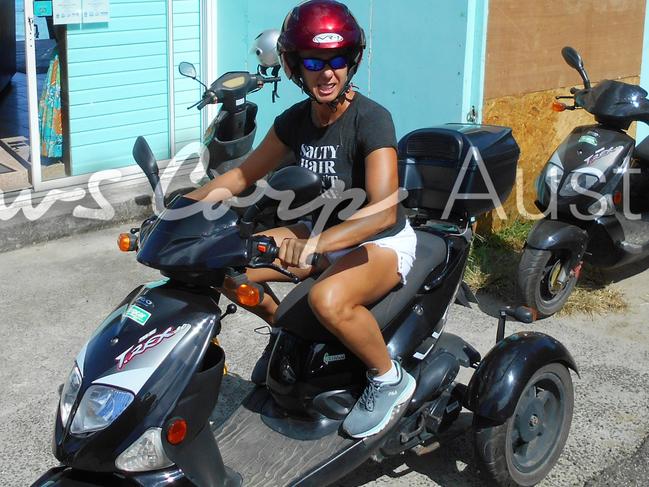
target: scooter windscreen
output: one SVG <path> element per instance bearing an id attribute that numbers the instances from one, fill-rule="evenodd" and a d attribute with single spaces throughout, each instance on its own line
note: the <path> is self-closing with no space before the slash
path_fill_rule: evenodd
<path id="1" fill-rule="evenodd" d="M 165 272 L 194 272 L 204 274 L 227 267 L 244 266 L 247 261 L 246 241 L 240 237 L 237 225 L 238 217 L 232 209 L 222 205 L 200 202 L 184 197 L 179 197 L 170 204 L 150 226 L 142 231 L 136 260 L 145 265 Z"/>
<path id="2" fill-rule="evenodd" d="M 604 80 L 595 87 L 578 91 L 575 96 L 576 104 L 595 116 L 605 122 L 629 124 L 634 121 L 649 119 L 649 100 L 647 100 L 647 91 L 638 86 L 612 80 Z"/>

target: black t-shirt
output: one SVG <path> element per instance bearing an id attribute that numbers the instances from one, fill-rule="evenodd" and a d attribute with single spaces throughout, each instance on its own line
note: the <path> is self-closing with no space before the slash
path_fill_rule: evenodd
<path id="1" fill-rule="evenodd" d="M 365 158 L 373 151 L 381 148 L 392 147 L 396 149 L 397 145 L 394 125 L 390 113 L 382 106 L 359 93 L 355 93 L 354 97 L 345 112 L 333 124 L 323 127 L 315 127 L 311 117 L 311 100 L 307 99 L 292 106 L 275 119 L 274 128 L 279 139 L 293 151 L 298 164 L 321 175 L 325 198 L 339 198 L 343 191 L 352 188 L 365 189 Z M 396 234 L 404 228 L 406 219 L 403 207 L 399 204 L 397 210 L 397 221 L 395 225 L 371 238 L 372 240 Z M 325 229 L 340 222 L 338 212 L 351 204 L 349 199 L 343 199 L 340 205 L 328 220 Z"/>

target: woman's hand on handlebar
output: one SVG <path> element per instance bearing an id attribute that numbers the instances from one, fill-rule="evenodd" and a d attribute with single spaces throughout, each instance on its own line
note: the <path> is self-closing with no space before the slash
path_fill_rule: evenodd
<path id="1" fill-rule="evenodd" d="M 291 266 L 295 267 L 306 268 L 312 265 L 316 265 L 319 255 L 316 251 L 317 245 L 313 239 L 297 239 L 287 238 L 283 240 L 278 253 L 278 257 L 283 267 L 287 267 Z"/>

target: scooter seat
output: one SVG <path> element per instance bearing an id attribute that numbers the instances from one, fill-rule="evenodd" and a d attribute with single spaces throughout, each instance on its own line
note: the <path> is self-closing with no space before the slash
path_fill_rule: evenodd
<path id="1" fill-rule="evenodd" d="M 426 278 L 436 267 L 445 262 L 447 251 L 447 244 L 443 238 L 423 231 L 416 231 L 417 237 L 416 260 L 407 276 L 407 281 L 405 285 L 398 285 L 393 290 L 380 300 L 368 307 L 377 321 L 382 330 L 408 305 L 424 282 Z M 319 323 L 308 303 L 308 293 L 317 280 L 310 276 L 293 289 L 280 304 L 276 313 L 276 326 L 281 328 L 306 340 L 317 342 L 330 342 L 338 340 Z"/>

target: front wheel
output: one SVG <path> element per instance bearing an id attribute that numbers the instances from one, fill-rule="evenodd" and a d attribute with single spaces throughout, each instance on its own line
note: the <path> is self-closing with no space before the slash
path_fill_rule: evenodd
<path id="1" fill-rule="evenodd" d="M 526 247 L 523 252 L 518 271 L 518 290 L 524 305 L 534 308 L 543 316 L 549 316 L 559 311 L 564 305 L 575 287 L 579 274 L 569 267 L 570 254 L 566 252 L 534 249 Z"/>
<path id="2" fill-rule="evenodd" d="M 486 418 L 474 417 L 476 455 L 480 472 L 490 481 L 502 487 L 535 485 L 547 475 L 556 463 L 562 451 L 568 436 L 572 418 L 574 403 L 574 390 L 569 370 L 562 364 L 554 363 L 545 366 L 538 370 L 527 383 L 518 399 L 514 413 L 504 424 L 495 424 Z"/>

